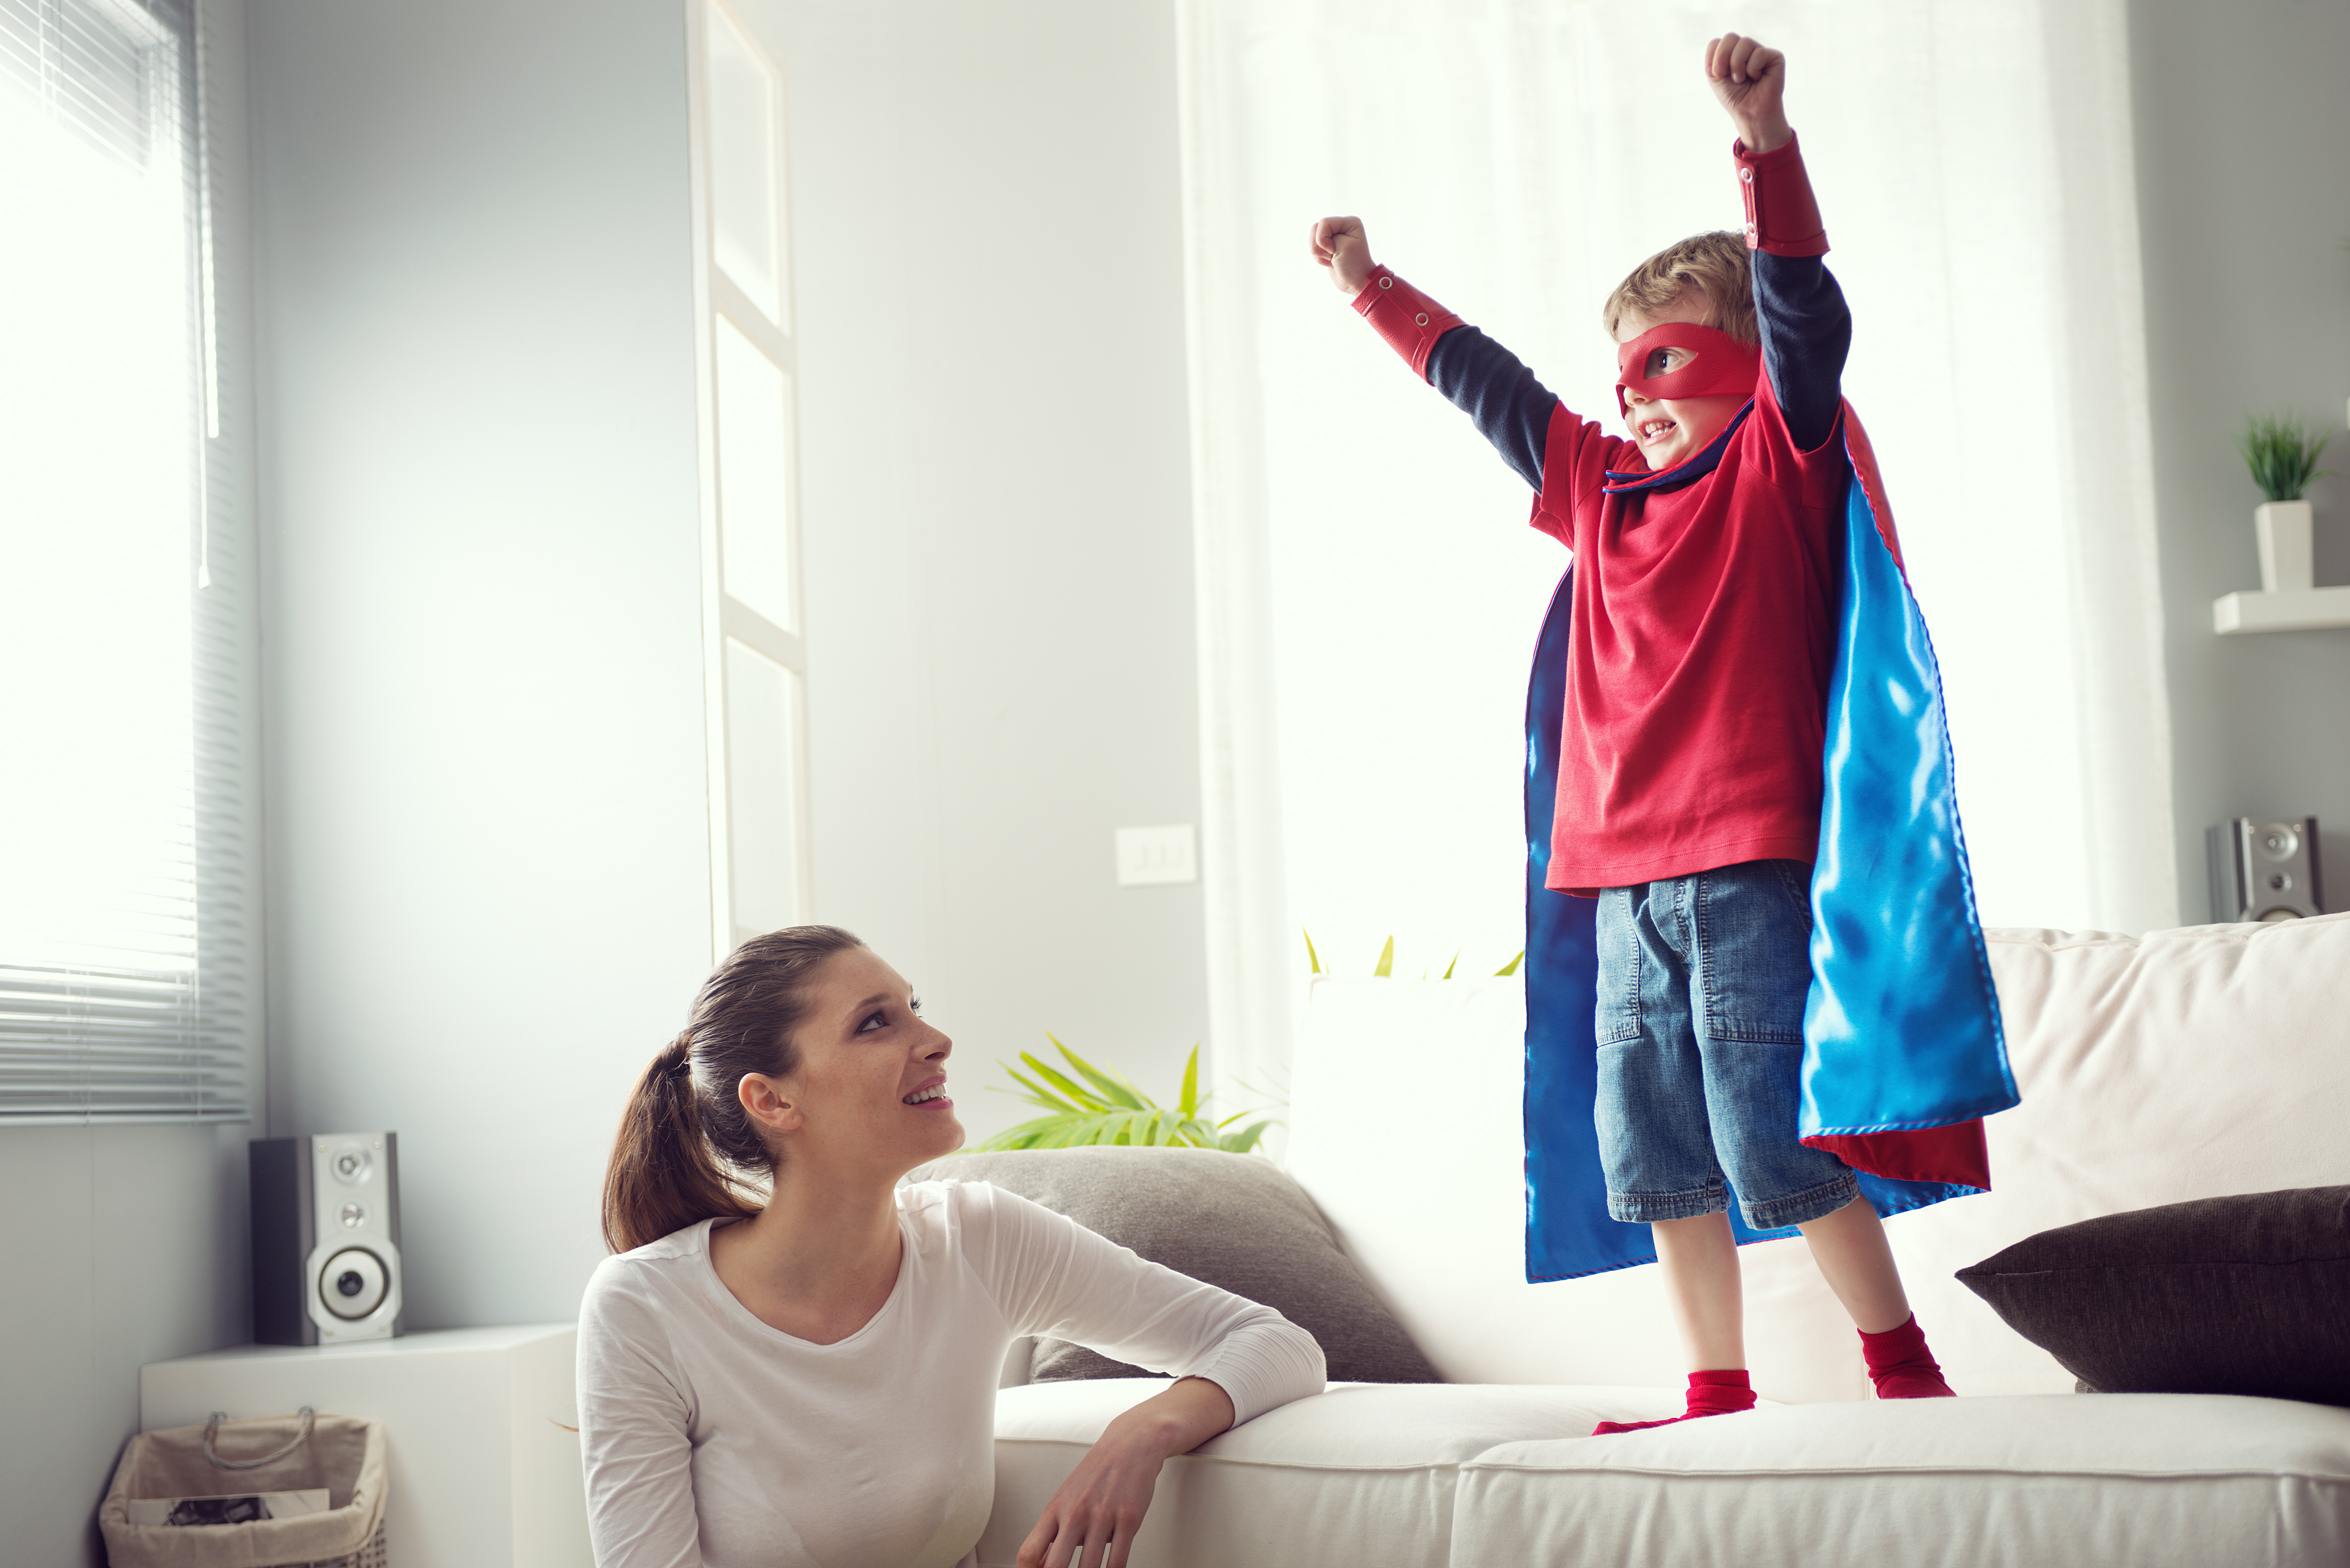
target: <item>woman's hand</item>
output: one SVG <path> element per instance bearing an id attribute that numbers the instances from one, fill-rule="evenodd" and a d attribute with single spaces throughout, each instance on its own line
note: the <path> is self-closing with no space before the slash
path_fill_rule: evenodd
<path id="1" fill-rule="evenodd" d="M 1018 1568 L 1124 1568 L 1136 1533 L 1151 1501 L 1158 1474 L 1167 1458 L 1187 1451 L 1232 1426 L 1235 1413 L 1231 1398 L 1213 1381 L 1188 1376 L 1113 1420 L 1052 1498 L 1017 1554 Z"/>
<path id="2" fill-rule="evenodd" d="M 1374 265 L 1361 219 L 1350 215 L 1318 220 L 1310 230 L 1310 243 L 1315 260 L 1330 269 L 1334 284 L 1350 299 L 1360 293 L 1369 281 Z"/>
<path id="3" fill-rule="evenodd" d="M 1703 66 L 1710 86 L 1736 125 L 1742 140 L 1752 152 L 1769 152 L 1786 143 L 1794 136 L 1783 111 L 1785 61 L 1783 52 L 1766 47 L 1754 39 L 1730 33 L 1708 41 Z"/>

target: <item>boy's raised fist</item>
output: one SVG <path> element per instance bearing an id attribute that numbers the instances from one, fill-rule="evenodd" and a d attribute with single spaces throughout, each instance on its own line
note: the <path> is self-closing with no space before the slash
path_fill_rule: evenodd
<path id="1" fill-rule="evenodd" d="M 1745 145 L 1753 152 L 1771 152 L 1793 138 L 1783 109 L 1785 56 L 1752 39 L 1731 32 L 1708 41 L 1703 67 L 1713 93 L 1731 117 Z"/>
<path id="2" fill-rule="evenodd" d="M 1350 299 L 1367 285 L 1374 266 L 1361 220 L 1350 215 L 1320 219 L 1310 229 L 1310 242 L 1315 260 L 1330 269 L 1333 283 Z"/>

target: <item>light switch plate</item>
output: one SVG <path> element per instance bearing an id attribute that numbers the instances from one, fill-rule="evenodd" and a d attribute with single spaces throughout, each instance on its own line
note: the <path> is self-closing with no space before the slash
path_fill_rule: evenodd
<path id="1" fill-rule="evenodd" d="M 1198 879 L 1196 836 L 1192 824 L 1116 829 L 1118 884 L 1122 887 L 1192 883 Z"/>

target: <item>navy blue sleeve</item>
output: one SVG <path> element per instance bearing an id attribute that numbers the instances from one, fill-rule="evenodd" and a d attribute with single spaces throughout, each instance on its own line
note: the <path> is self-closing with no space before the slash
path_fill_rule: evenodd
<path id="1" fill-rule="evenodd" d="M 1537 492 L 1542 488 L 1543 463 L 1552 416 L 1559 402 L 1516 357 L 1473 327 L 1462 326 L 1446 332 L 1430 351 L 1426 379 L 1471 417 L 1478 431 L 1497 448 L 1505 462 Z"/>
<path id="2" fill-rule="evenodd" d="M 1752 277 L 1764 367 L 1797 450 L 1806 452 L 1816 449 L 1832 434 L 1842 400 L 1840 379 L 1851 340 L 1851 316 L 1838 286 L 1819 256 L 1787 256 L 1759 250 L 1752 253 Z"/>

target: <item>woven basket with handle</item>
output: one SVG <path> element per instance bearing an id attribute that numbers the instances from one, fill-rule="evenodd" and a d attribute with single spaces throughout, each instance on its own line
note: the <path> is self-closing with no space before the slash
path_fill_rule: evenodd
<path id="1" fill-rule="evenodd" d="M 99 1514 L 111 1568 L 386 1568 L 383 1524 L 387 1473 L 385 1429 L 380 1420 L 315 1413 L 307 1407 L 294 1415 L 231 1421 L 217 1414 L 208 1424 L 140 1433 L 128 1444 Z M 328 1510 L 322 1513 L 222 1524 L 139 1525 L 128 1519 L 130 1500 L 215 1497 L 324 1489 L 328 1494 Z"/>

